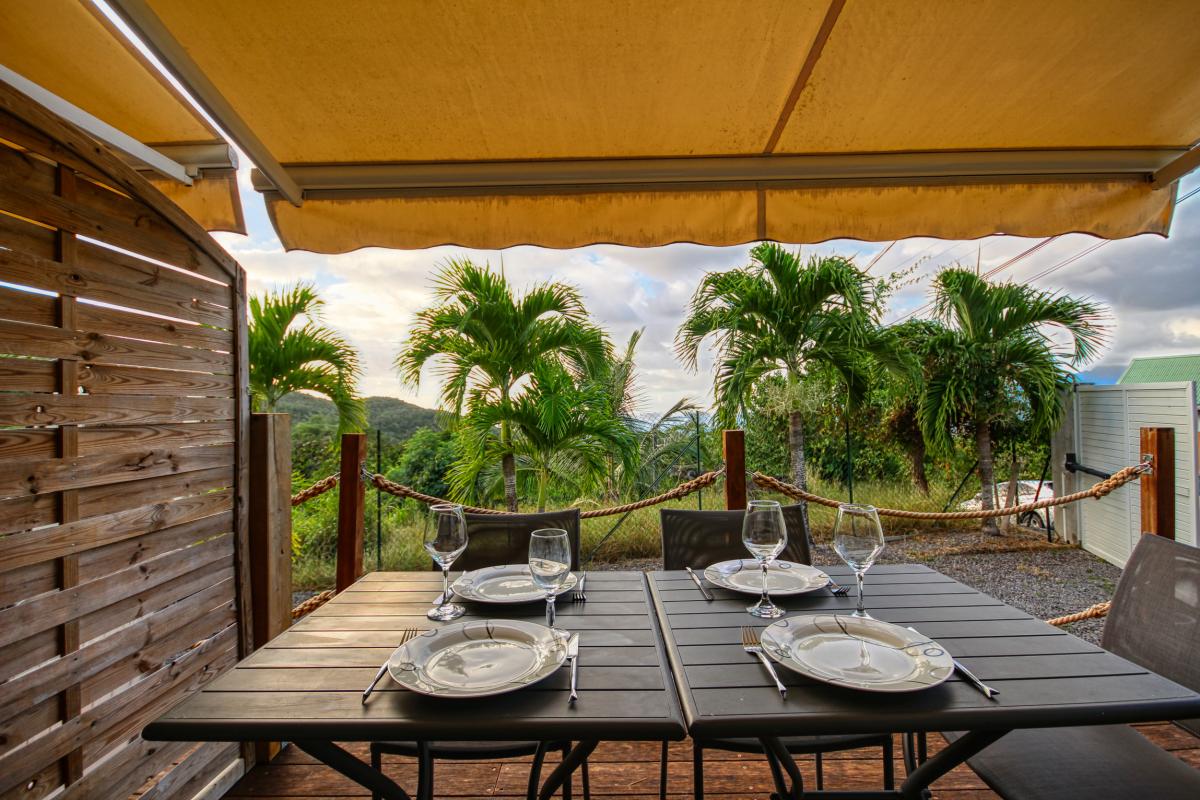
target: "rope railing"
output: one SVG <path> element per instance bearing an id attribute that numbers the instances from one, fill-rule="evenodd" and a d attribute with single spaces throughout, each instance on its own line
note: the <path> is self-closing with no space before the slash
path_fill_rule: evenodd
<path id="1" fill-rule="evenodd" d="M 580 518 L 594 518 L 622 514 L 681 498 L 712 485 L 724 473 L 723 469 L 710 471 L 684 482 L 661 494 L 633 502 L 611 507 L 581 511 Z M 453 502 L 448 500 L 423 493 L 405 485 L 392 481 L 380 474 L 364 473 L 364 478 L 379 490 L 395 496 L 414 499 L 428 505 Z M 512 513 L 505 510 L 492 509 L 463 505 L 464 511 L 480 514 L 502 515 Z"/>
<path id="2" fill-rule="evenodd" d="M 291 612 L 293 621 L 312 612 L 327 602 L 335 596 L 335 590 L 330 589 L 318 593 L 310 597 L 294 607 Z"/>
<path id="3" fill-rule="evenodd" d="M 1106 496 L 1125 484 L 1136 479 L 1152 465 L 1147 461 L 1136 465 L 1126 467 L 1085 490 L 1066 495 L 1006 507 L 950 512 L 935 512 L 882 508 L 877 508 L 878 515 L 906 519 L 951 520 L 980 519 L 1015 515 L 1070 503 L 1091 497 L 1099 499 Z M 755 471 L 750 477 L 760 487 L 800 500 L 836 509 L 840 505 L 840 501 L 817 495 L 775 478 Z"/>
<path id="4" fill-rule="evenodd" d="M 1068 624 L 1085 620 L 1104 617 L 1109 613 L 1111 606 L 1111 601 L 1105 601 L 1093 605 L 1082 611 L 1047 620 L 1047 624 L 1058 627 Z"/>
<path id="5" fill-rule="evenodd" d="M 299 492 L 291 497 L 291 506 L 296 507 L 334 488 L 339 483 L 339 475 L 333 474 L 318 481 L 307 488 Z"/>

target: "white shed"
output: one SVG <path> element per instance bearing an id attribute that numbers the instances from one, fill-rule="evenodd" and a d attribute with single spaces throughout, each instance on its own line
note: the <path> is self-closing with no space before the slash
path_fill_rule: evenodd
<path id="1" fill-rule="evenodd" d="M 1175 540 L 1197 545 L 1197 412 L 1194 381 L 1180 382 L 1115 385 L 1107 386 L 1083 385 L 1075 387 L 1067 399 L 1068 412 L 1063 429 L 1055 440 L 1055 494 L 1066 494 L 1088 488 L 1101 478 L 1063 469 L 1066 454 L 1073 453 L 1078 463 L 1108 474 L 1140 461 L 1140 429 L 1144 427 L 1173 427 L 1175 444 Z M 1119 566 L 1123 566 L 1141 534 L 1140 487 L 1135 480 L 1102 499 L 1088 499 L 1056 511 L 1055 526 L 1070 541 L 1077 541 L 1087 550 Z"/>

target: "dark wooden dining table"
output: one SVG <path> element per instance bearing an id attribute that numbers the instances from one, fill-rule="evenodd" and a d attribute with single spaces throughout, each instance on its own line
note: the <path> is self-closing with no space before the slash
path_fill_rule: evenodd
<path id="1" fill-rule="evenodd" d="M 639 572 L 587 572 L 586 602 L 571 602 L 569 593 L 559 598 L 556 628 L 580 634 L 577 702 L 569 706 L 569 669 L 565 666 L 545 681 L 512 693 L 481 699 L 430 698 L 402 689 L 385 678 L 364 705 L 360 695 L 410 627 L 425 630 L 444 624 L 427 619 L 425 613 L 442 592 L 439 572 L 374 572 L 363 578 L 148 726 L 142 734 L 148 740 L 217 741 L 288 741 L 356 782 L 386 798 L 408 798 L 404 789 L 335 743 L 390 740 L 423 741 L 562 740 L 576 743 L 542 785 L 541 796 L 549 798 L 601 740 L 683 739 L 686 732 L 677 693 L 649 593 L 647 575 Z M 545 622 L 544 604 L 486 605 L 468 603 L 464 620 L 496 618 Z"/>
<path id="2" fill-rule="evenodd" d="M 865 602 L 868 613 L 879 619 L 913 628 L 940 644 L 1000 694 L 990 700 L 956 673 L 941 686 L 903 694 L 869 693 L 820 683 L 777 665 L 777 672 L 789 689 L 784 700 L 760 663 L 742 649 L 740 629 L 748 624 L 760 629 L 770 622 L 749 616 L 745 610 L 756 598 L 709 586 L 714 599 L 708 602 L 683 570 L 651 573 L 651 589 L 663 629 L 689 732 L 695 738 L 758 737 L 789 783 L 776 780 L 780 797 L 918 798 L 933 781 L 1012 730 L 1021 728 L 1128 723 L 1188 718 L 1200 714 L 1199 694 L 922 565 L 877 565 L 866 575 Z M 878 732 L 904 733 L 910 745 L 916 736 L 933 731 L 966 731 L 964 735 L 927 760 L 917 760 L 909 746 L 909 775 L 896 791 L 808 792 L 780 737 Z M 804 595 L 773 599 L 792 616 L 808 613 L 852 613 L 856 604 L 855 590 L 840 598 L 824 588 Z M 841 585 L 854 587 L 853 573 L 846 567 L 822 568 Z"/>

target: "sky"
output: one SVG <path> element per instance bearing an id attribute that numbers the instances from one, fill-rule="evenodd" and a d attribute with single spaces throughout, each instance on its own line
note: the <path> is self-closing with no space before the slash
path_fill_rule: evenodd
<path id="1" fill-rule="evenodd" d="M 490 252 L 449 246 L 407 252 L 372 248 L 335 256 L 283 250 L 269 223 L 261 196 L 249 186 L 249 167 L 243 166 L 239 177 L 249 236 L 218 232 L 215 237 L 246 268 L 252 293 L 275 289 L 302 279 L 315 283 L 325 301 L 324 321 L 341 332 L 361 352 L 364 370 L 362 394 L 395 396 L 428 407 L 436 407 L 439 387 L 434 376 L 427 373 L 418 387 L 402 385 L 392 366 L 416 311 L 432 302 L 430 287 L 433 271 L 449 257 L 467 257 L 501 270 L 518 291 L 540 281 L 557 280 L 577 286 L 593 316 L 621 347 L 634 330 L 645 328 L 637 359 L 646 414 L 664 410 L 682 396 L 708 406 L 712 397 L 711 356 L 704 357 L 697 372 L 688 372 L 674 355 L 674 336 L 702 274 L 746 265 L 750 245 L 721 248 L 687 244 L 642 248 L 601 245 L 561 251 L 525 246 Z M 1111 307 L 1110 341 L 1097 360 L 1083 370 L 1082 379 L 1111 384 L 1133 357 L 1200 352 L 1200 198 L 1199 194 L 1178 205 L 1169 239 L 1148 235 L 1106 243 L 1081 233 L 1062 236 L 992 278 L 1030 282 L 1036 287 L 1099 299 Z M 970 242 L 921 238 L 881 244 L 844 240 L 802 247 L 804 255 L 836 252 L 865 267 L 881 254 L 870 273 L 880 277 L 915 265 L 914 282 L 893 296 L 885 321 L 893 321 L 913 312 L 928 315 L 930 279 L 939 269 L 957 264 L 986 271 L 1027 250 L 1041 240 L 996 236 Z M 1200 186 L 1200 178 L 1184 179 L 1179 197 Z"/>

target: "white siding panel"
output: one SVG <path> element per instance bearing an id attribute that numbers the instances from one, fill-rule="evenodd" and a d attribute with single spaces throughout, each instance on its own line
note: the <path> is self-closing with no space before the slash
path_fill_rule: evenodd
<path id="1" fill-rule="evenodd" d="M 1110 473 L 1141 460 L 1139 449 L 1141 427 L 1172 427 L 1175 434 L 1176 539 L 1193 545 L 1197 544 L 1197 474 L 1196 409 L 1193 383 L 1182 383 L 1079 387 L 1075 395 L 1078 431 L 1078 460 L 1087 465 Z M 1084 548 L 1122 567 L 1140 535 L 1140 492 L 1137 483 L 1131 483 L 1101 500 L 1082 501 L 1082 543 Z M 1084 486 L 1094 484 L 1096 480 L 1088 479 Z"/>

